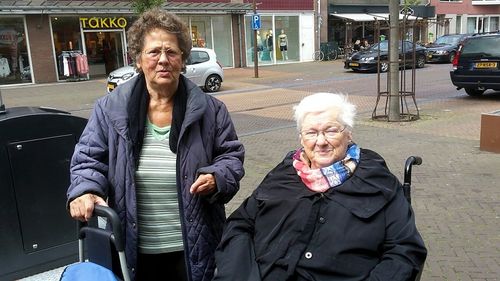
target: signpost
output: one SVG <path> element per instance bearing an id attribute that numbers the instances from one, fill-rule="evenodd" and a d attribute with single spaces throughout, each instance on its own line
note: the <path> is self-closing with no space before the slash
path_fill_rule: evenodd
<path id="1" fill-rule="evenodd" d="M 258 72 L 258 49 L 257 34 L 257 30 L 261 28 L 261 22 L 260 15 L 257 14 L 256 9 L 256 4 L 255 0 L 253 0 L 253 13 L 251 23 L 252 21 L 253 37 L 253 50 L 254 70 L 254 77 L 257 78 L 259 77 Z"/>

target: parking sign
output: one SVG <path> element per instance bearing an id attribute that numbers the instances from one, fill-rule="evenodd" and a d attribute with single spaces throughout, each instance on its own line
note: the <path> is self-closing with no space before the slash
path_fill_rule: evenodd
<path id="1" fill-rule="evenodd" d="M 253 30 L 259 30 L 261 27 L 261 22 L 260 15 L 256 14 L 253 14 L 252 17 L 252 26 Z"/>

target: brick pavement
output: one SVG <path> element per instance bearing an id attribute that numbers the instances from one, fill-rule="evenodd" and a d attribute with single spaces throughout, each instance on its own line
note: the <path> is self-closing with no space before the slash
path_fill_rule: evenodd
<path id="1" fill-rule="evenodd" d="M 460 98 L 427 100 L 423 97 L 418 100 L 421 119 L 413 122 L 383 122 L 371 120 L 371 111 L 375 102 L 375 96 L 353 86 L 363 80 L 364 76 L 341 71 L 340 61 L 334 62 L 308 63 L 261 67 L 259 73 L 261 78 L 253 78 L 253 69 L 225 69 L 226 80 L 221 92 L 215 95 L 228 105 L 239 134 L 247 150 L 245 165 L 247 173 L 241 184 L 241 190 L 227 206 L 228 213 L 235 209 L 285 153 L 299 145 L 290 108 L 303 97 L 311 92 L 331 90 L 332 86 L 327 83 L 333 75 L 338 81 L 333 89 L 349 93 L 360 111 L 355 129 L 355 139 L 361 146 L 375 150 L 384 156 L 393 172 L 402 180 L 404 160 L 410 155 L 422 156 L 424 164 L 413 168 L 413 206 L 416 213 L 417 223 L 427 245 L 429 254 L 421 280 L 498 280 L 500 275 L 500 206 L 499 202 L 500 164 L 500 155 L 479 150 L 480 113 L 500 109 L 500 96 L 495 94 L 479 99 Z M 42 104 L 70 111 L 74 114 L 87 117 L 94 99 L 104 94 L 105 80 L 96 80 L 77 84 L 65 83 L 43 86 L 34 86 L 2 90 L 7 107 Z M 439 77 L 431 77 L 443 91 L 449 88 Z M 429 90 L 429 85 L 421 84 L 420 89 Z M 446 70 L 446 66 L 433 66 Z"/>

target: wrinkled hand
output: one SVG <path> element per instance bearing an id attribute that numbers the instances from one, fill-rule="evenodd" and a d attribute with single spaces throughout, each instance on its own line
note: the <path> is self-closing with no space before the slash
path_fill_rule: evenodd
<path id="1" fill-rule="evenodd" d="M 193 194 L 202 195 L 206 195 L 211 193 L 216 189 L 216 185 L 215 178 L 212 174 L 200 174 L 196 181 L 191 185 L 190 189 L 190 193 Z"/>
<path id="2" fill-rule="evenodd" d="M 85 194 L 76 198 L 70 202 L 69 207 L 72 218 L 82 221 L 88 221 L 92 216 L 95 204 L 100 205 L 107 206 L 107 205 L 103 198 L 93 194 Z"/>

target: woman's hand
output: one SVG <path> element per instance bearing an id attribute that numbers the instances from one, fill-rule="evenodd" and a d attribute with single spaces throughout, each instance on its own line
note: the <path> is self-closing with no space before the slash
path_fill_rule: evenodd
<path id="1" fill-rule="evenodd" d="M 216 185 L 215 178 L 212 174 L 200 174 L 196 180 L 191 186 L 190 189 L 190 193 L 192 194 L 203 195 L 207 195 L 211 193 L 216 189 Z"/>
<path id="2" fill-rule="evenodd" d="M 107 205 L 103 198 L 93 194 L 88 193 L 80 196 L 71 201 L 69 205 L 70 213 L 73 218 L 82 221 L 88 221 L 92 216 L 95 204 L 100 205 L 107 206 Z"/>

